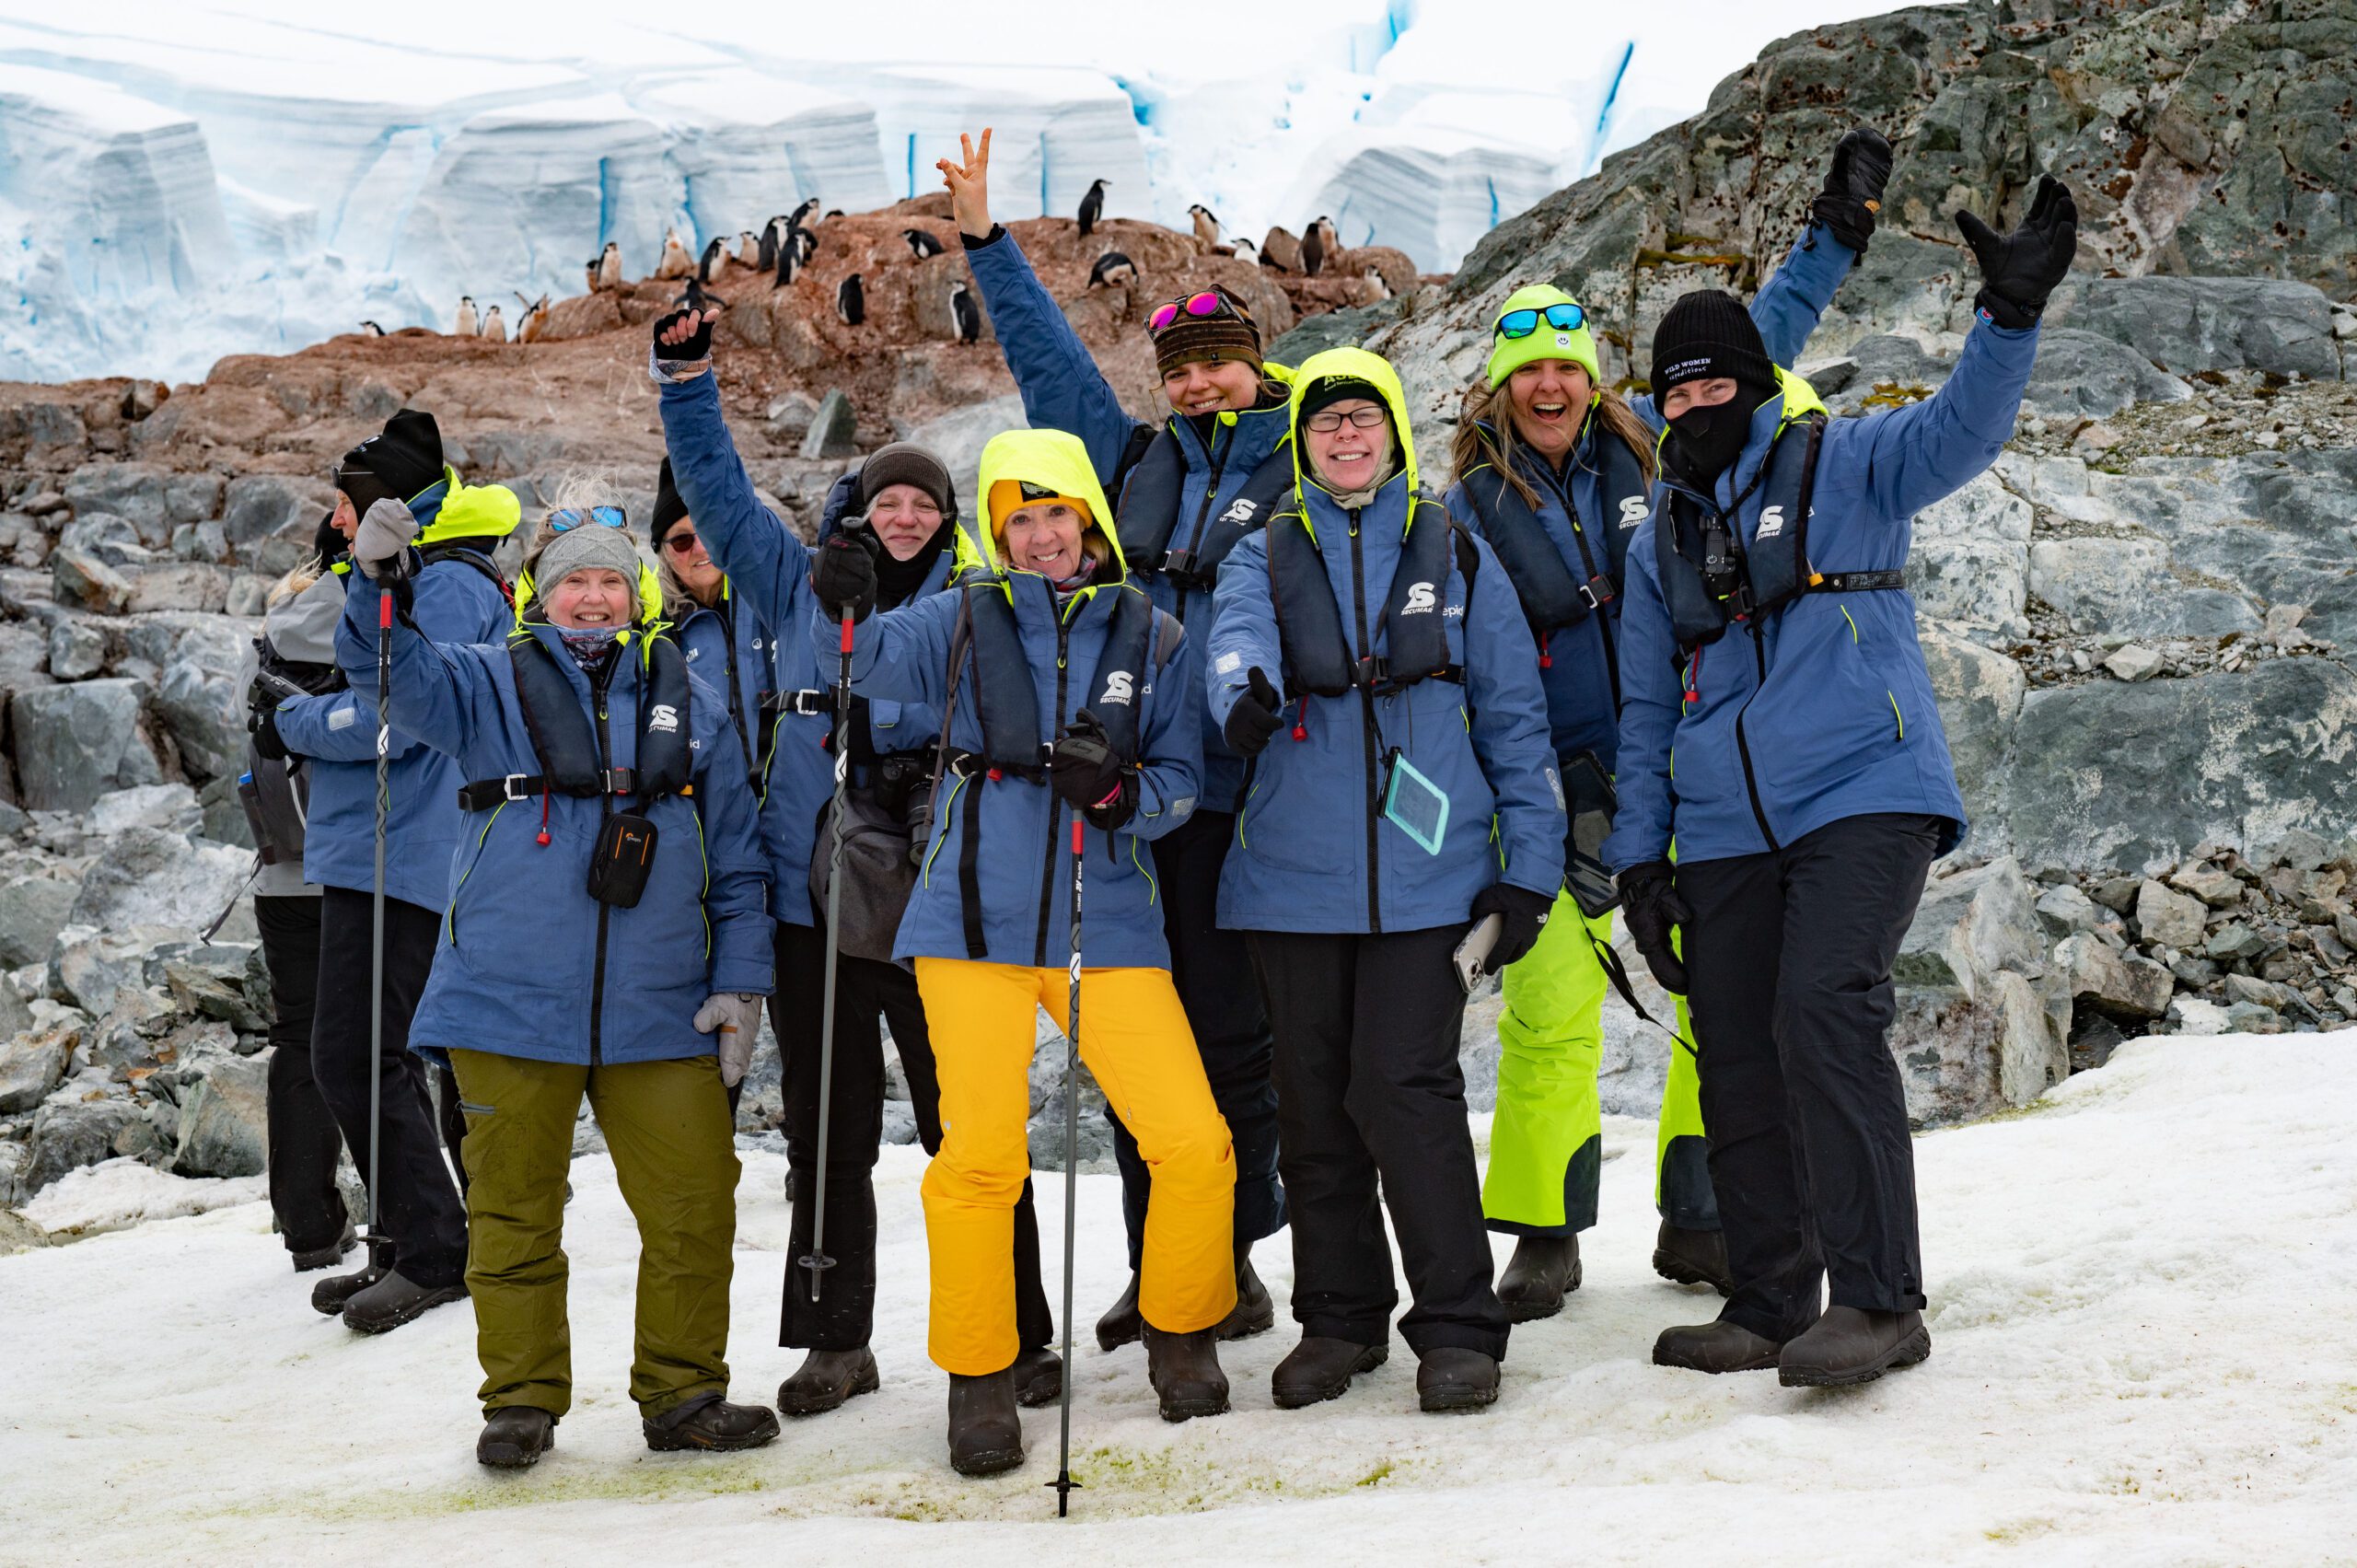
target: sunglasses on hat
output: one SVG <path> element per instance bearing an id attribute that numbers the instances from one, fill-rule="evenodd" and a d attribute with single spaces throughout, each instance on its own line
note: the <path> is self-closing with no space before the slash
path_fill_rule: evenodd
<path id="1" fill-rule="evenodd" d="M 1559 303 L 1542 308 L 1524 308 L 1507 312 L 1499 319 L 1495 327 L 1495 336 L 1512 340 L 1524 338 L 1537 331 L 1542 319 L 1549 325 L 1562 331 L 1577 330 L 1585 324 L 1585 313 L 1584 308 L 1576 303 Z"/>
<path id="2" fill-rule="evenodd" d="M 1227 297 L 1217 290 L 1206 290 L 1167 302 L 1149 316 L 1148 326 L 1150 332 L 1159 333 L 1172 325 L 1182 315 L 1198 319 L 1225 314 L 1241 317 L 1241 313 Z"/>
<path id="3" fill-rule="evenodd" d="M 587 508 L 563 508 L 551 513 L 549 520 L 550 526 L 555 532 L 564 532 L 580 526 L 594 525 L 621 528 L 626 527 L 625 509 L 612 505 L 598 505 Z"/>

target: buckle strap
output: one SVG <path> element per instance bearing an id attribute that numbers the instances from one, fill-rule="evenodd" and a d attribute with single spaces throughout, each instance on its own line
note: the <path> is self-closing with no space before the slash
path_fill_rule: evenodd
<path id="1" fill-rule="evenodd" d="M 461 786 L 457 794 L 461 809 L 471 811 L 490 810 L 506 803 L 522 801 L 545 793 L 577 794 L 559 786 L 541 773 L 511 773 L 495 778 L 471 782 Z M 594 794 L 628 795 L 635 792 L 634 772 L 629 768 L 612 768 L 598 772 L 599 787 Z"/>
<path id="2" fill-rule="evenodd" d="M 759 696 L 759 704 L 761 711 L 774 714 L 793 714 L 804 716 L 833 716 L 836 693 L 830 689 L 805 689 L 787 691 L 766 691 Z"/>
<path id="3" fill-rule="evenodd" d="M 1907 575 L 1904 568 L 1887 570 L 1816 574 L 1805 591 L 1814 592 L 1855 592 L 1904 589 L 1907 586 Z"/>
<path id="4" fill-rule="evenodd" d="M 1009 775 L 1037 783 L 1045 777 L 1052 752 L 1051 745 L 1041 743 L 1037 762 L 1026 766 L 994 763 L 984 754 L 962 749 L 951 749 L 946 754 L 945 770 L 951 776 L 963 779 L 980 776 L 995 779 Z"/>
<path id="5" fill-rule="evenodd" d="M 1375 695 L 1389 695 L 1404 690 L 1416 682 L 1398 680 L 1393 678 L 1390 661 L 1387 656 L 1374 655 L 1359 658 L 1351 668 L 1351 688 Z M 1449 663 L 1419 678 L 1464 684 L 1465 678 L 1463 666 Z"/>

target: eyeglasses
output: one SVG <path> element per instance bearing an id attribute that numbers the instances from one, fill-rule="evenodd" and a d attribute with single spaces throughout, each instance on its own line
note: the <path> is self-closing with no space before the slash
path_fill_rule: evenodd
<path id="1" fill-rule="evenodd" d="M 1562 331 L 1577 330 L 1585 324 L 1585 308 L 1576 303 L 1559 303 L 1540 308 L 1523 308 L 1505 313 L 1497 321 L 1495 331 L 1497 336 L 1511 340 L 1526 337 L 1537 331 L 1542 318 L 1548 325 Z"/>
<path id="2" fill-rule="evenodd" d="M 1347 414 L 1340 411 L 1327 410 L 1313 414 L 1305 422 L 1306 429 L 1322 434 L 1331 433 L 1340 429 L 1346 418 L 1353 426 L 1362 429 L 1373 429 L 1384 424 L 1387 418 L 1387 412 L 1380 407 L 1371 406 L 1350 411 Z"/>
<path id="3" fill-rule="evenodd" d="M 597 505 L 586 509 L 565 508 L 555 510 L 550 515 L 549 523 L 553 531 L 565 532 L 576 527 L 592 524 L 618 528 L 626 528 L 626 518 L 623 507 L 610 505 Z"/>
<path id="4" fill-rule="evenodd" d="M 697 536 L 691 532 L 675 530 L 665 539 L 663 548 L 674 553 L 684 556 L 693 552 L 700 542 Z"/>
<path id="5" fill-rule="evenodd" d="M 1229 300 L 1216 290 L 1205 290 L 1165 304 L 1157 308 L 1148 319 L 1149 331 L 1159 333 L 1174 323 L 1182 312 L 1192 318 L 1206 318 L 1225 312 L 1236 313 Z"/>

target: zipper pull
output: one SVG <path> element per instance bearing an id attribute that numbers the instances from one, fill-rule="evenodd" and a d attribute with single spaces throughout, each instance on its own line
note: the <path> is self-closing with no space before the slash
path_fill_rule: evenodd
<path id="1" fill-rule="evenodd" d="M 1542 631 L 1539 639 L 1539 667 L 1543 669 L 1551 668 L 1550 633 Z"/>
<path id="2" fill-rule="evenodd" d="M 1299 699 L 1296 720 L 1292 731 L 1292 738 L 1295 742 L 1306 741 L 1306 693 Z"/>
<path id="3" fill-rule="evenodd" d="M 543 796 L 543 808 L 540 827 L 537 838 L 537 842 L 543 847 L 552 842 L 548 826 L 551 795 L 549 789 L 544 786 Z"/>

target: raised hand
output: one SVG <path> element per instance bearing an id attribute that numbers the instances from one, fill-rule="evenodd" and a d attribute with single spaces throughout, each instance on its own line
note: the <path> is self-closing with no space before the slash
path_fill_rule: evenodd
<path id="1" fill-rule="evenodd" d="M 1894 163 L 1891 145 L 1878 130 L 1861 126 L 1847 133 L 1838 144 L 1821 192 L 1812 201 L 1811 215 L 1825 225 L 1842 244 L 1864 255 L 1875 228 L 1884 192 Z"/>
<path id="2" fill-rule="evenodd" d="M 960 134 L 962 162 L 955 163 L 946 157 L 935 161 L 953 200 L 953 212 L 962 234 L 979 240 L 988 236 L 993 226 L 988 210 L 987 178 L 992 131 L 986 126 L 981 133 L 979 146 L 970 135 Z"/>
<path id="3" fill-rule="evenodd" d="M 667 360 L 690 361 L 707 359 L 712 354 L 713 327 L 718 318 L 718 312 L 690 308 L 675 310 L 657 319 L 653 329 L 656 357 Z"/>
<path id="4" fill-rule="evenodd" d="M 2075 251 L 2078 214 L 2069 190 L 2050 176 L 2042 176 L 2022 226 L 2002 238 L 1971 212 L 1960 209 L 1953 215 L 1965 239 L 1974 252 L 1984 280 L 1975 305 L 2001 327 L 2018 331 L 2037 325 L 2049 296 L 2068 273 Z"/>

